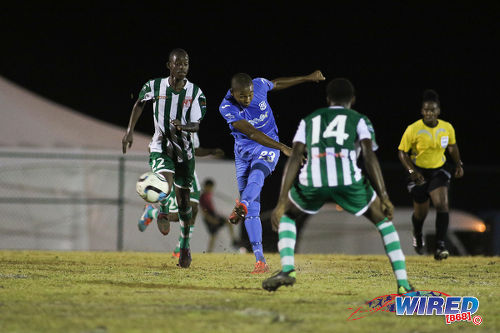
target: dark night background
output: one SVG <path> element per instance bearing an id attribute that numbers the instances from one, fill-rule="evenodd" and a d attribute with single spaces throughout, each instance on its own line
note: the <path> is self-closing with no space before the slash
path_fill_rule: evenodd
<path id="1" fill-rule="evenodd" d="M 299 2 L 182 2 L 164 1 L 160 5 L 153 2 L 121 2 L 118 7 L 108 2 L 65 5 L 34 4 L 2 5 L 0 16 L 2 36 L 0 59 L 0 75 L 40 94 L 88 115 L 125 127 L 138 91 L 148 79 L 167 75 L 165 64 L 170 50 L 179 46 L 189 52 L 191 64 L 189 78 L 205 91 L 209 108 L 200 130 L 202 146 L 223 148 L 228 158 L 232 158 L 233 140 L 224 121 L 218 112 L 218 107 L 228 88 L 230 77 L 238 71 L 271 79 L 282 76 L 304 75 L 320 68 L 327 80 L 341 76 L 351 79 L 357 90 L 357 102 L 354 108 L 370 117 L 374 124 L 381 149 L 378 153 L 393 201 L 398 205 L 411 205 L 403 184 L 403 171 L 397 159 L 397 147 L 405 127 L 420 117 L 421 93 L 426 88 L 433 88 L 440 94 L 442 109 L 441 118 L 454 124 L 465 168 L 465 177 L 451 185 L 451 206 L 474 212 L 498 208 L 499 169 L 498 158 L 498 87 L 500 48 L 499 2 L 454 2 L 426 1 L 359 4 Z M 290 143 L 300 118 L 325 104 L 324 83 L 310 83 L 268 94 L 279 127 L 281 140 Z M 263 196 L 263 209 L 270 209 L 275 202 L 285 159 L 281 159 L 275 174 L 268 178 Z M 135 130 L 152 134 L 152 119 L 146 111 Z M 121 142 L 116 142 L 117 153 L 121 150 Z"/>

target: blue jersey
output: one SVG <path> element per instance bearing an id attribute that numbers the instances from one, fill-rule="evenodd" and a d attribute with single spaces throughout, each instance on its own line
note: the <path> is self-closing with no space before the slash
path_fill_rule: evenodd
<path id="1" fill-rule="evenodd" d="M 235 146 L 242 146 L 247 148 L 254 147 L 259 144 L 234 128 L 232 125 L 233 122 L 244 119 L 250 123 L 256 128 L 276 141 L 279 141 L 278 131 L 272 110 L 267 100 L 267 92 L 274 87 L 272 82 L 263 78 L 256 78 L 252 80 L 254 88 L 254 96 L 250 104 L 247 108 L 243 108 L 232 96 L 230 91 L 228 91 L 219 108 L 221 114 L 229 125 L 232 134 L 235 139 Z"/>

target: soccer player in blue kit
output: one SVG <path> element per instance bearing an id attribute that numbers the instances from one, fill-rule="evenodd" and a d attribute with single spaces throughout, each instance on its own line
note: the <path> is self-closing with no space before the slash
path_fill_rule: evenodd
<path id="1" fill-rule="evenodd" d="M 267 93 L 271 90 L 281 90 L 304 82 L 317 82 L 325 80 L 321 72 L 318 70 L 308 75 L 293 77 L 278 78 L 271 81 L 263 78 L 252 79 L 248 74 L 242 73 L 235 74 L 231 81 L 231 88 L 227 93 L 218 109 L 228 124 L 235 141 L 234 147 L 236 174 L 240 196 L 229 218 L 229 222 L 236 224 L 245 220 L 245 225 L 256 260 L 255 268 L 251 273 L 256 274 L 269 272 L 269 268 L 264 257 L 262 242 L 262 226 L 260 218 L 260 193 L 264 183 L 264 179 L 273 171 L 277 164 L 281 152 L 287 156 L 290 156 L 292 149 L 279 141 L 277 126 L 270 106 L 267 100 Z"/>

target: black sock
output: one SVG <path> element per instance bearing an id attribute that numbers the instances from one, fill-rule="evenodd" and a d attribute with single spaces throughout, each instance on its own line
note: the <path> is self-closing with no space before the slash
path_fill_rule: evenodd
<path id="1" fill-rule="evenodd" d="M 415 235 L 416 236 L 420 236 L 422 235 L 422 231 L 424 220 L 420 220 L 416 219 L 414 214 L 412 214 L 412 217 L 413 231 Z"/>
<path id="2" fill-rule="evenodd" d="M 444 242 L 446 237 L 447 232 L 449 223 L 449 213 L 447 212 L 437 212 L 436 217 L 436 242 Z"/>

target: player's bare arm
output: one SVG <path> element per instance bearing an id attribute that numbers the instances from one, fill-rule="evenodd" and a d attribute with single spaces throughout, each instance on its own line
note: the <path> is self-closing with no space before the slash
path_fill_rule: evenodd
<path id="1" fill-rule="evenodd" d="M 299 84 L 307 82 L 315 82 L 317 83 L 325 80 L 325 78 L 319 69 L 308 75 L 292 77 L 287 77 L 279 78 L 272 80 L 274 86 L 272 90 L 280 90 L 288 88 L 293 86 Z"/>
<path id="2" fill-rule="evenodd" d="M 198 132 L 199 128 L 199 123 L 197 122 L 191 122 L 184 125 L 181 124 L 181 121 L 177 119 L 172 119 L 171 122 L 176 128 L 177 130 L 181 131 L 194 132 Z"/>
<path id="3" fill-rule="evenodd" d="M 284 144 L 276 141 L 257 129 L 251 124 L 247 120 L 239 120 L 232 123 L 232 126 L 240 132 L 246 135 L 250 139 L 264 146 L 275 149 L 279 149 L 282 152 L 287 156 L 291 156 L 292 150 L 291 148 Z"/>
<path id="4" fill-rule="evenodd" d="M 372 146 L 372 141 L 369 139 L 364 139 L 360 141 L 360 142 L 366 171 L 373 186 L 377 194 L 381 200 L 382 210 L 387 217 L 392 221 L 394 208 L 389 198 L 388 194 L 386 190 L 385 184 L 380 166 L 377 157 L 373 151 Z"/>
<path id="5" fill-rule="evenodd" d="M 456 166 L 455 175 L 454 173 L 455 178 L 460 178 L 464 176 L 463 164 L 461 160 L 459 151 L 458 146 L 457 144 L 451 144 L 453 145 L 448 145 L 447 150 Z"/>
<path id="6" fill-rule="evenodd" d="M 127 148 L 131 148 L 133 141 L 133 133 L 135 126 L 143 111 L 145 104 L 146 103 L 139 100 L 137 100 L 134 105 L 131 114 L 129 122 L 126 133 L 123 138 L 122 141 L 122 148 L 123 154 L 125 154 L 127 150 Z"/>
<path id="7" fill-rule="evenodd" d="M 298 173 L 301 167 L 305 150 L 306 145 L 300 142 L 294 142 L 292 153 L 286 164 L 284 171 L 280 192 L 280 194 L 277 205 L 272 213 L 271 219 L 272 227 L 274 231 L 278 231 L 279 226 L 279 222 L 285 211 L 286 205 L 288 198 L 288 193 L 293 184 Z"/>
<path id="8" fill-rule="evenodd" d="M 405 152 L 401 150 L 398 150 L 398 156 L 405 169 L 406 169 L 411 179 L 418 185 L 422 185 L 425 181 L 425 180 L 422 174 L 416 170 L 414 165 L 410 158 L 410 156 Z"/>

